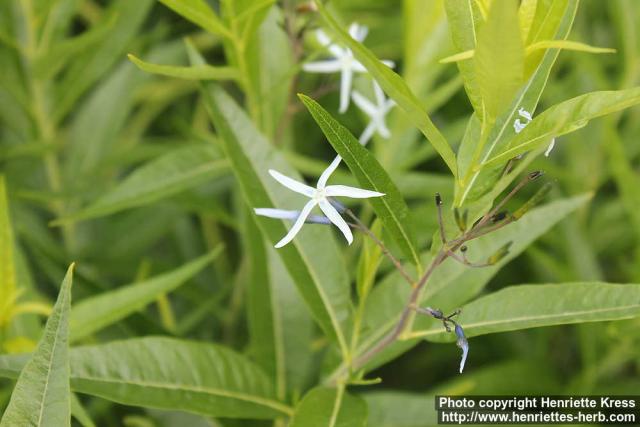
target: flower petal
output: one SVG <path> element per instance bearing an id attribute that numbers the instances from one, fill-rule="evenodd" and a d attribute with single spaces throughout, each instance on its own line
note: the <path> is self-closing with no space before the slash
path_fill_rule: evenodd
<path id="1" fill-rule="evenodd" d="M 349 105 L 350 95 L 352 85 L 353 73 L 352 69 L 347 67 L 343 67 L 341 72 L 340 93 L 340 103 L 339 112 L 343 113 L 347 111 Z"/>
<path id="2" fill-rule="evenodd" d="M 336 156 L 336 157 L 328 167 L 321 175 L 318 180 L 317 184 L 317 188 L 320 189 L 325 188 L 327 182 L 329 178 L 339 165 L 342 159 L 340 156 Z"/>
<path id="3" fill-rule="evenodd" d="M 461 360 L 459 372 L 462 373 L 467 357 L 469 349 L 468 342 L 464 334 L 462 327 L 456 323 L 455 326 L 455 333 L 458 338 L 457 341 L 457 346 L 461 348 L 463 353 L 462 354 L 462 358 Z"/>
<path id="4" fill-rule="evenodd" d="M 370 141 L 372 137 L 375 132 L 376 127 L 374 122 L 370 122 L 367 126 L 361 135 L 360 134 L 359 140 L 360 144 L 364 146 L 365 145 Z"/>
<path id="5" fill-rule="evenodd" d="M 332 41 L 331 40 L 324 30 L 320 29 L 319 29 L 315 32 L 316 38 L 321 45 L 326 47 L 330 45 Z"/>
<path id="6" fill-rule="evenodd" d="M 549 157 L 549 156 L 555 145 L 555 139 L 554 137 L 544 153 L 545 157 Z"/>
<path id="7" fill-rule="evenodd" d="M 319 203 L 319 207 L 332 223 L 338 227 L 343 234 L 347 241 L 350 246 L 353 240 L 353 236 L 349 226 L 348 225 L 333 206 L 326 199 L 322 199 Z"/>
<path id="8" fill-rule="evenodd" d="M 381 107 L 385 105 L 386 98 L 384 92 L 378 83 L 374 80 L 373 83 L 374 92 L 377 104 Z"/>
<path id="9" fill-rule="evenodd" d="M 395 62 L 390 60 L 382 60 L 381 62 L 385 65 L 391 68 L 395 68 Z"/>
<path id="10" fill-rule="evenodd" d="M 341 61 L 334 59 L 321 61 L 304 63 L 302 67 L 304 71 L 312 73 L 334 73 L 341 70 Z"/>
<path id="11" fill-rule="evenodd" d="M 370 117 L 376 116 L 377 112 L 376 106 L 368 99 L 364 96 L 358 92 L 354 90 L 351 95 L 354 102 L 358 107 Z"/>
<path id="12" fill-rule="evenodd" d="M 315 189 L 309 186 L 282 174 L 270 168 L 269 172 L 271 176 L 284 186 L 295 192 L 302 194 L 308 197 L 312 197 L 315 193 Z"/>
<path id="13" fill-rule="evenodd" d="M 267 208 L 255 208 L 254 210 L 257 215 L 263 216 L 271 218 L 287 220 L 296 220 L 300 215 L 302 211 L 294 210 L 286 210 Z M 332 223 L 325 216 L 319 215 L 309 215 L 306 219 L 305 223 L 320 224 L 328 225 Z"/>
<path id="14" fill-rule="evenodd" d="M 367 36 L 369 31 L 367 26 L 358 24 L 358 23 L 353 22 L 350 26 L 348 31 L 351 37 L 357 41 L 362 43 Z"/>
<path id="15" fill-rule="evenodd" d="M 339 197 L 362 198 L 378 197 L 386 195 L 383 193 L 342 185 L 332 185 L 325 188 L 325 194 L 329 197 Z"/>
<path id="16" fill-rule="evenodd" d="M 269 208 L 255 208 L 254 211 L 257 215 L 278 219 L 287 219 L 291 220 L 293 219 L 297 219 L 300 214 L 300 211 L 288 210 L 277 209 Z"/>
<path id="17" fill-rule="evenodd" d="M 306 203 L 295 222 L 291 228 L 288 232 L 275 246 L 275 248 L 281 248 L 292 240 L 302 227 L 306 219 L 309 215 L 312 208 L 318 203 L 314 200 L 310 200 L 310 201 Z"/>

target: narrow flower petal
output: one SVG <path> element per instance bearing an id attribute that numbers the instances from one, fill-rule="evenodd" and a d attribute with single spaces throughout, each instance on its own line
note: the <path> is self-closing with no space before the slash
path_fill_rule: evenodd
<path id="1" fill-rule="evenodd" d="M 341 70 L 341 61 L 334 59 L 321 61 L 304 63 L 302 67 L 304 71 L 314 73 L 334 73 Z"/>
<path id="2" fill-rule="evenodd" d="M 289 220 L 296 220 L 300 215 L 302 211 L 294 210 L 286 210 L 267 208 L 255 208 L 254 210 L 257 215 L 263 216 L 271 218 Z M 327 217 L 320 215 L 309 215 L 305 222 L 307 223 L 329 225 L 331 223 Z"/>
<path id="3" fill-rule="evenodd" d="M 390 60 L 382 60 L 381 62 L 390 68 L 395 68 L 395 62 Z"/>
<path id="4" fill-rule="evenodd" d="M 386 124 L 384 116 L 380 115 L 379 116 L 374 118 L 373 122 L 375 123 L 376 128 L 378 132 L 383 138 L 388 139 L 391 135 L 391 133 Z"/>
<path id="5" fill-rule="evenodd" d="M 462 327 L 456 323 L 455 328 L 455 333 L 458 338 L 456 345 L 462 349 L 462 355 L 459 372 L 462 373 L 465 365 L 469 349 L 469 345 L 467 340 L 464 334 Z"/>
<path id="6" fill-rule="evenodd" d="M 524 118 L 529 122 L 532 121 L 532 115 L 527 111 L 522 108 L 521 107 L 518 111 L 519 115 Z"/>
<path id="7" fill-rule="evenodd" d="M 331 40 L 324 30 L 320 29 L 319 29 L 315 32 L 316 38 L 321 45 L 326 47 L 330 45 L 331 44 Z"/>
<path id="8" fill-rule="evenodd" d="M 374 93 L 378 106 L 382 106 L 385 104 L 386 98 L 384 92 L 378 83 L 374 80 L 373 83 Z"/>
<path id="9" fill-rule="evenodd" d="M 297 219 L 289 231 L 275 246 L 275 248 L 281 248 L 292 240 L 301 229 L 305 221 L 309 215 L 312 209 L 317 203 L 315 200 L 311 200 L 306 203 Z"/>
<path id="10" fill-rule="evenodd" d="M 368 27 L 354 22 L 350 26 L 348 31 L 351 37 L 357 41 L 362 43 L 367 36 L 368 34 Z"/>
<path id="11" fill-rule="evenodd" d="M 520 121 L 520 119 L 516 119 L 514 122 L 513 127 L 514 125 L 514 130 L 516 133 L 520 133 L 526 126 L 526 124 L 522 124 Z"/>
<path id="12" fill-rule="evenodd" d="M 555 143 L 555 139 L 554 137 L 544 153 L 545 157 L 548 157 L 553 149 L 554 149 Z"/>
<path id="13" fill-rule="evenodd" d="M 351 65 L 351 69 L 355 72 L 360 73 L 367 73 L 368 71 L 360 62 L 355 59 L 352 59 Z"/>
<path id="14" fill-rule="evenodd" d="M 271 176 L 284 186 L 296 192 L 304 195 L 308 197 L 312 197 L 315 193 L 315 189 L 309 186 L 284 175 L 270 168 L 269 172 Z"/>
<path id="15" fill-rule="evenodd" d="M 348 67 L 343 67 L 341 73 L 340 96 L 340 105 L 339 112 L 343 113 L 347 111 L 349 105 L 350 95 L 352 85 L 353 73 L 352 69 Z"/>
<path id="16" fill-rule="evenodd" d="M 347 241 L 350 246 L 353 240 L 353 236 L 349 226 L 348 225 L 333 206 L 326 199 L 322 199 L 319 203 L 319 207 L 332 223 L 338 227 L 343 234 Z"/>
<path id="17" fill-rule="evenodd" d="M 376 127 L 374 122 L 370 122 L 367 126 L 361 135 L 360 134 L 359 140 L 360 144 L 364 146 L 365 145 L 370 141 L 375 132 Z"/>
<path id="18" fill-rule="evenodd" d="M 333 185 L 325 187 L 325 194 L 329 197 L 339 197 L 362 198 L 378 197 L 386 195 L 383 193 L 358 188 L 342 185 Z"/>
<path id="19" fill-rule="evenodd" d="M 297 219 L 300 214 L 300 211 L 288 210 L 277 209 L 269 208 L 255 208 L 254 212 L 258 215 L 278 219 L 285 219 L 292 220 Z"/>
<path id="20" fill-rule="evenodd" d="M 351 95 L 354 102 L 362 111 L 370 117 L 373 117 L 377 115 L 377 109 L 375 105 L 364 96 L 357 91 L 353 91 Z"/>
<path id="21" fill-rule="evenodd" d="M 342 160 L 340 156 L 336 156 L 336 157 L 325 171 L 321 175 L 318 180 L 317 185 L 317 189 L 321 189 L 325 188 L 327 182 L 331 175 L 337 168 Z"/>

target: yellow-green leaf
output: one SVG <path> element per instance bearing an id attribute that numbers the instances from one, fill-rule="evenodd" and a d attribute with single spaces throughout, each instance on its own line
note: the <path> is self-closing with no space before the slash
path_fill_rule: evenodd
<path id="1" fill-rule="evenodd" d="M 63 282 L 52 314 L 46 324 L 43 335 L 36 350 L 21 372 L 13 392 L 8 406 L 0 422 L 0 427 L 31 426 L 49 426 L 53 427 L 70 426 L 70 385 L 69 378 L 70 372 L 68 350 L 68 337 L 69 333 L 68 322 L 71 300 L 71 291 L 73 268 L 73 263 L 69 268 Z"/>
<path id="2" fill-rule="evenodd" d="M 13 233 L 10 221 L 7 189 L 4 176 L 0 174 L 0 327 L 10 320 L 10 313 L 12 305 L 15 301 L 16 285 L 16 277 L 13 250 Z"/>
<path id="3" fill-rule="evenodd" d="M 560 49 L 592 53 L 615 53 L 616 49 L 591 46 L 587 44 L 579 42 L 567 40 L 544 40 L 542 41 L 536 42 L 526 47 L 526 54 L 528 55 L 534 51 L 540 49 Z"/>
<path id="4" fill-rule="evenodd" d="M 231 38 L 233 36 L 221 20 L 216 14 L 207 4 L 205 0 L 158 0 L 162 3 L 186 19 L 199 26 L 210 33 Z"/>
<path id="5" fill-rule="evenodd" d="M 493 1 L 489 12 L 488 19 L 478 32 L 478 43 L 474 57 L 474 63 L 477 81 L 484 108 L 486 123 L 493 124 L 498 116 L 510 103 L 523 80 L 524 58 L 524 50 L 518 24 L 516 1 L 512 0 Z"/>
<path id="6" fill-rule="evenodd" d="M 140 69 L 147 72 L 160 75 L 190 80 L 232 80 L 237 78 L 238 74 L 237 70 L 232 67 L 226 66 L 217 67 L 204 64 L 191 66 L 176 66 L 156 64 L 144 61 L 138 58 L 132 54 L 128 54 L 129 60 L 135 64 Z"/>

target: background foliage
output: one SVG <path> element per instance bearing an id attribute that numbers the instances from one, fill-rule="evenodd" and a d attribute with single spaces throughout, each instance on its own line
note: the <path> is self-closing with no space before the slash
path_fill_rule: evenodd
<path id="1" fill-rule="evenodd" d="M 8 0 L 0 2 L 0 371 L 0 407 L 7 408 L 1 425 L 18 425 L 42 408 L 35 425 L 62 425 L 72 411 L 73 423 L 84 426 L 281 425 L 325 425 L 430 426 L 436 421 L 431 396 L 437 393 L 475 394 L 631 394 L 640 389 L 640 284 L 640 179 L 639 108 L 618 111 L 638 103 L 640 4 L 631 0 L 521 1 L 520 10 L 536 10 L 529 21 L 507 20 L 499 32 L 493 32 L 490 0 L 332 1 L 322 17 L 304 2 L 243 0 Z M 334 147 L 347 163 L 335 173 L 334 181 L 393 192 L 390 205 L 350 204 L 412 272 L 439 250 L 434 192 L 443 194 L 447 233 L 456 233 L 451 206 L 467 209 L 471 224 L 520 173 L 542 168 L 553 187 L 546 203 L 513 224 L 469 244 L 469 258 L 482 261 L 511 240 L 510 254 L 492 267 L 472 269 L 448 260 L 430 278 L 422 303 L 448 311 L 463 307 L 460 322 L 470 338 L 470 356 L 464 375 L 458 375 L 459 352 L 440 324 L 424 317 L 416 320 L 417 337 L 394 344 L 365 366 L 366 378 L 382 378 L 382 384 L 356 386 L 357 375 L 340 379 L 341 369 L 394 325 L 410 290 L 376 246 L 359 234 L 351 247 L 328 227 L 308 224 L 290 245 L 276 252 L 271 246 L 285 234 L 288 223 L 254 217 L 252 207 L 296 208 L 300 202 L 267 175 L 270 168 L 313 183 L 335 155 Z M 338 115 L 338 77 L 301 72 L 301 62 L 325 57 L 312 32 L 319 27 L 350 48 L 397 105 L 388 118 L 392 138 L 374 137 L 367 155 L 348 157 L 349 131 L 358 136 L 369 120 L 354 107 Z M 371 27 L 364 48 L 339 32 L 354 20 Z M 517 108 L 535 109 L 534 121 L 517 136 L 511 131 Z M 617 50 L 613 53 L 593 53 L 589 47 L 544 44 L 566 31 L 569 40 Z M 519 90 L 548 63 L 551 77 L 535 79 L 542 96 Z M 497 180 L 510 157 L 532 150 L 505 180 Z M 536 189 L 536 181 L 507 206 L 516 211 Z M 358 74 L 354 87 L 371 96 L 371 77 Z M 394 59 L 402 79 L 374 59 Z M 553 135 L 561 135 L 549 157 L 540 156 Z M 588 92 L 622 90 L 561 103 Z M 486 141 L 496 143 L 494 153 L 475 149 Z M 53 387 L 47 388 L 39 372 L 48 368 Z M 467 52 L 458 65 L 441 59 Z M 322 130 L 313 119 L 324 116 Z M 295 94 L 304 92 L 306 106 Z"/>

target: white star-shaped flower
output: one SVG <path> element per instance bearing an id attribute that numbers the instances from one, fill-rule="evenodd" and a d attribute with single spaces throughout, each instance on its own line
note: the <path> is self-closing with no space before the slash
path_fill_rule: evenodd
<path id="1" fill-rule="evenodd" d="M 295 222 L 289 231 L 274 247 L 280 248 L 290 242 L 300 230 L 305 222 L 310 218 L 315 222 L 327 223 L 320 217 L 310 214 L 312 210 L 317 204 L 328 220 L 339 228 L 349 244 L 354 240 L 348 224 L 344 220 L 328 198 L 333 197 L 367 198 L 384 196 L 383 193 L 342 185 L 326 185 L 331 174 L 335 171 L 341 160 L 339 155 L 320 176 L 315 189 L 309 186 L 273 170 L 269 170 L 270 175 L 284 186 L 295 192 L 304 195 L 310 199 L 304 206 L 300 212 L 261 208 L 255 209 L 256 214 L 281 219 L 292 219 L 295 214 Z"/>
<path id="2" fill-rule="evenodd" d="M 394 101 L 386 98 L 382 89 L 374 80 L 373 84 L 375 97 L 375 104 L 355 90 L 352 94 L 353 102 L 366 114 L 370 117 L 370 121 L 358 140 L 362 145 L 366 145 L 376 132 L 385 139 L 390 137 L 391 134 L 386 124 L 385 118 L 389 111 L 396 105 Z"/>
<path id="3" fill-rule="evenodd" d="M 303 64 L 303 70 L 307 72 L 316 73 L 332 73 L 341 72 L 340 95 L 340 103 L 339 112 L 344 113 L 348 109 L 354 72 L 363 73 L 367 71 L 361 63 L 355 59 L 351 50 L 331 42 L 331 40 L 323 30 L 317 30 L 316 36 L 320 44 L 327 48 L 333 56 L 333 59 L 324 60 L 313 62 Z M 352 23 L 349 28 L 349 33 L 356 41 L 361 42 L 365 39 L 368 33 L 368 27 L 360 25 L 356 23 Z M 393 61 L 381 61 L 388 66 L 394 67 Z"/>

